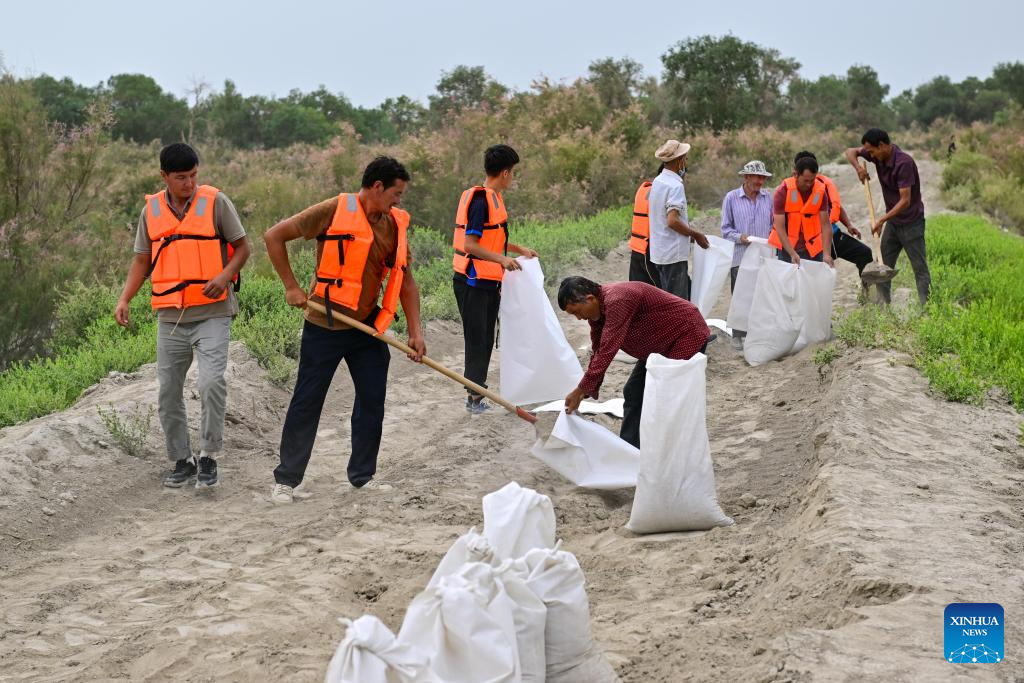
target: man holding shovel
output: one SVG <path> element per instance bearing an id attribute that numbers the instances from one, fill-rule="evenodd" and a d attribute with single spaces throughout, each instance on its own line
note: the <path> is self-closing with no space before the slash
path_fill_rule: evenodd
<path id="1" fill-rule="evenodd" d="M 419 293 L 409 265 L 406 235 L 410 214 L 397 207 L 411 177 L 403 166 L 391 157 L 378 157 L 366 167 L 358 193 L 344 193 L 315 205 L 275 225 L 263 235 L 269 257 L 284 284 L 286 301 L 292 306 L 306 308 L 297 379 L 284 424 L 271 499 L 276 505 L 293 502 L 293 489 L 301 483 L 310 457 L 326 396 L 339 362 L 347 362 L 356 393 L 351 421 L 351 452 L 347 470 L 348 480 L 354 488 L 391 488 L 373 481 L 381 439 L 390 351 L 384 341 L 334 320 L 333 310 L 373 327 L 382 335 L 396 316 L 399 301 L 406 315 L 411 359 L 418 362 L 426 352 L 421 326 Z M 290 267 L 286 243 L 299 238 L 317 239 L 317 266 L 309 300 Z M 383 287 L 385 295 L 378 306 L 378 297 Z"/>
<path id="2" fill-rule="evenodd" d="M 927 302 L 930 286 L 930 275 L 927 263 L 925 244 L 925 217 L 918 170 L 913 159 L 890 141 L 889 135 L 884 130 L 872 128 L 862 136 L 862 146 L 846 149 L 846 158 L 855 169 L 861 182 L 866 184 L 870 179 L 867 169 L 859 164 L 858 158 L 875 163 L 877 176 L 882 189 L 886 213 L 872 224 L 872 235 L 881 237 L 880 249 L 882 262 L 887 270 L 881 273 L 875 282 L 884 304 L 891 301 L 891 280 L 900 252 L 905 250 L 915 276 L 918 297 L 922 306 Z M 865 271 L 865 280 L 868 275 L 869 266 Z"/>

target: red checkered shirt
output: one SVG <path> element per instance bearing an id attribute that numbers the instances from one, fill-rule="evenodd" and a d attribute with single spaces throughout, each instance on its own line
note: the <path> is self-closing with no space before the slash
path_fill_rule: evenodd
<path id="1" fill-rule="evenodd" d="M 643 361 L 654 352 L 671 359 L 688 359 L 697 353 L 707 342 L 710 332 L 700 312 L 692 303 L 643 282 L 613 282 L 601 286 L 599 298 L 602 315 L 598 321 L 590 321 L 592 349 L 589 365 L 579 385 L 586 396 L 596 398 L 605 373 L 619 349 Z"/>

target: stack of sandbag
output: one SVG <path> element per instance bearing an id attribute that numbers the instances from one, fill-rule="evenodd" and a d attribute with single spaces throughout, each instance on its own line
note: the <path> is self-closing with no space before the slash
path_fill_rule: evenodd
<path id="1" fill-rule="evenodd" d="M 443 679 L 437 677 L 431 670 L 427 653 L 406 643 L 400 643 L 389 629 L 374 616 L 366 615 L 354 621 L 339 619 L 347 628 L 346 633 L 329 664 L 324 683 L 444 683 Z"/>
<path id="2" fill-rule="evenodd" d="M 710 246 L 706 249 L 695 247 L 693 257 L 693 274 L 690 300 L 699 310 L 703 317 L 707 318 L 715 304 L 723 286 L 728 278 L 731 267 L 735 245 L 732 241 L 710 235 L 706 236 Z"/>
<path id="3" fill-rule="evenodd" d="M 640 429 L 641 457 L 636 490 L 627 529 L 639 533 L 701 530 L 732 524 L 732 520 L 722 512 L 717 501 L 713 468 L 706 425 L 706 355 L 698 353 L 688 360 L 671 360 L 659 354 L 649 355 Z"/>
<path id="4" fill-rule="evenodd" d="M 826 264 L 803 259 L 799 266 L 772 259 L 764 259 L 758 273 L 753 300 L 749 314 L 748 333 L 744 345 L 744 357 L 753 367 L 799 351 L 808 345 L 825 341 L 831 336 L 831 318 L 832 298 L 835 282 L 835 271 Z"/>

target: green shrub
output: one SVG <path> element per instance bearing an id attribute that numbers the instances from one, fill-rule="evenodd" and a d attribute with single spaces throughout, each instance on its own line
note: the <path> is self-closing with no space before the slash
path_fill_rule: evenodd
<path id="1" fill-rule="evenodd" d="M 141 455 L 148 435 L 151 429 L 151 424 L 154 411 L 151 405 L 144 408 L 139 406 L 122 418 L 112 404 L 106 412 L 101 406 L 97 406 L 97 411 L 102 421 L 116 444 L 127 454 L 134 457 Z"/>

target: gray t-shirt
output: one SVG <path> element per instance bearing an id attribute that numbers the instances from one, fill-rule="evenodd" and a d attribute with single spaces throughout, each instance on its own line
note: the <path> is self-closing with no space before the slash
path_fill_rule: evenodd
<path id="1" fill-rule="evenodd" d="M 194 306 L 185 309 L 169 308 L 158 309 L 157 317 L 160 322 L 181 323 L 196 322 L 212 318 L 237 315 L 239 310 L 237 299 L 231 285 L 226 299 L 209 304 Z M 216 235 L 229 242 L 237 241 L 246 235 L 234 205 L 224 192 L 218 192 L 214 206 L 214 220 Z M 146 210 L 143 206 L 138 223 L 134 248 L 135 254 L 151 254 L 151 246 L 146 218 Z M 184 213 L 180 213 L 167 202 L 171 210 L 180 220 L 184 217 Z M 185 214 L 189 210 L 195 195 L 186 202 L 184 210 Z"/>

